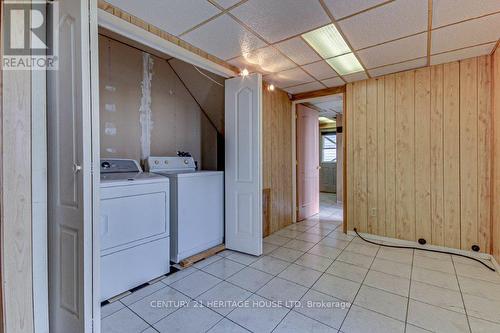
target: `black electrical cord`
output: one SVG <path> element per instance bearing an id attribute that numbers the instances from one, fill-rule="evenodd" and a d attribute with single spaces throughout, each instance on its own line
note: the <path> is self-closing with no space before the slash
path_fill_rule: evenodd
<path id="1" fill-rule="evenodd" d="M 415 247 L 410 247 L 394 245 L 382 244 L 377 243 L 366 239 L 359 234 L 356 228 L 354 228 L 354 230 L 358 237 L 359 237 L 366 242 L 376 245 L 381 246 L 393 248 L 408 249 L 419 250 L 438 253 L 447 254 L 458 256 L 470 259 L 479 262 L 490 270 L 494 272 L 496 272 L 495 268 L 493 268 L 488 265 L 482 261 L 476 258 L 457 253 L 455 253 L 444 251 L 428 249 Z"/>

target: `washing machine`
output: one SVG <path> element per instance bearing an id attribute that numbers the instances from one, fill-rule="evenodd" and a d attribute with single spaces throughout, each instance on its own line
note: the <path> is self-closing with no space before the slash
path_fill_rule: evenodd
<path id="1" fill-rule="evenodd" d="M 219 171 L 197 171 L 193 157 L 150 157 L 147 161 L 148 171 L 164 176 L 170 180 L 170 234 L 171 240 L 170 244 L 171 260 L 177 263 L 186 258 L 223 243 L 224 229 L 224 173 Z"/>
<path id="2" fill-rule="evenodd" d="M 155 174 L 143 172 L 137 161 L 128 159 L 101 159 L 100 212 L 101 284 L 101 302 L 170 272 L 170 219 L 169 204 L 170 200 L 169 179 Z"/>

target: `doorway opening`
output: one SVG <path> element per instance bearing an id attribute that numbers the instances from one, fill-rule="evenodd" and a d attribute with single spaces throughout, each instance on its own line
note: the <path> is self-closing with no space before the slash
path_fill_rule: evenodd
<path id="1" fill-rule="evenodd" d="M 296 102 L 295 106 L 296 114 L 295 130 L 296 172 L 296 216 L 297 222 L 315 220 L 343 231 L 343 217 L 344 161 L 343 119 L 344 99 L 343 93 Z"/>

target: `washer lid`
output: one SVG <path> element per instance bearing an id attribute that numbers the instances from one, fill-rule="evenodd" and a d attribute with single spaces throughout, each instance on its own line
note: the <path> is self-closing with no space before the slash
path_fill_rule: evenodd
<path id="1" fill-rule="evenodd" d="M 124 185 L 132 185 L 135 183 L 142 183 L 140 184 L 149 183 L 157 183 L 164 182 L 168 183 L 168 179 L 158 174 L 141 172 L 139 173 L 130 172 L 126 173 L 107 173 L 101 174 L 101 187 L 113 186 Z"/>

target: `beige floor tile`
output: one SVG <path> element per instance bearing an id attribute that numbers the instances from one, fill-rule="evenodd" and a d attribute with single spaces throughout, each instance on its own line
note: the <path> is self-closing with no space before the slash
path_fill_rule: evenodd
<path id="1" fill-rule="evenodd" d="M 245 265 L 239 263 L 229 259 L 232 256 L 229 256 L 213 263 L 202 268 L 202 271 L 209 273 L 212 275 L 216 276 L 221 279 L 225 279 L 233 275 L 244 268 L 245 268 Z"/>
<path id="2" fill-rule="evenodd" d="M 279 274 L 278 277 L 294 282 L 298 284 L 309 288 L 315 283 L 317 279 L 321 276 L 322 272 L 311 269 L 300 265 L 292 264 Z"/>
<path id="3" fill-rule="evenodd" d="M 474 278 L 494 283 L 500 284 L 500 274 L 497 272 L 493 272 L 489 270 L 485 267 L 481 265 L 473 265 L 456 262 L 455 267 L 457 275 L 472 278 Z"/>
<path id="4" fill-rule="evenodd" d="M 275 233 L 274 233 L 269 236 L 265 237 L 263 240 L 264 243 L 267 243 L 275 245 L 281 246 L 286 243 L 290 241 L 291 238 L 281 236 Z"/>
<path id="5" fill-rule="evenodd" d="M 500 323 L 500 301 L 496 301 L 485 298 L 467 294 L 463 294 L 463 297 L 467 313 L 470 316 L 499 323 Z"/>
<path id="6" fill-rule="evenodd" d="M 461 294 L 459 292 L 423 283 L 416 281 L 412 281 L 410 289 L 410 298 L 429 304 L 447 309 L 447 310 L 465 313 Z"/>
<path id="7" fill-rule="evenodd" d="M 328 273 L 342 278 L 361 283 L 365 277 L 368 271 L 368 268 L 353 265 L 337 260 L 328 268 L 326 272 Z"/>
<path id="8" fill-rule="evenodd" d="M 408 298 L 386 292 L 382 290 L 363 285 L 360 289 L 353 303 L 362 307 L 385 315 L 404 322 L 406 318 L 406 311 L 408 300 Z"/>
<path id="9" fill-rule="evenodd" d="M 249 266 L 251 267 L 267 273 L 269 274 L 276 275 L 283 271 L 284 269 L 290 265 L 290 262 L 269 256 L 263 256 L 258 260 L 251 265 Z"/>
<path id="10" fill-rule="evenodd" d="M 419 267 L 439 271 L 450 274 L 454 274 L 455 272 L 453 265 L 451 261 L 451 256 L 449 260 L 445 259 L 438 259 L 423 255 L 415 255 L 413 261 L 413 265 Z"/>
<path id="11" fill-rule="evenodd" d="M 232 283 L 246 290 L 253 292 L 257 291 L 259 289 L 267 283 L 273 278 L 273 275 L 264 272 L 251 267 L 247 267 L 234 275 L 227 279 L 227 281 Z"/>
<path id="12" fill-rule="evenodd" d="M 111 333 L 138 333 L 144 330 L 150 326 L 145 322 L 145 321 L 135 314 L 128 308 L 124 308 L 105 318 L 101 322 L 101 328 L 102 332 Z"/>
<path id="13" fill-rule="evenodd" d="M 233 322 L 225 318 L 224 318 L 206 333 L 248 333 L 249 331 Z"/>
<path id="14" fill-rule="evenodd" d="M 410 280 L 392 275 L 370 270 L 365 278 L 364 283 L 369 286 L 384 290 L 404 297 L 408 297 Z"/>
<path id="15" fill-rule="evenodd" d="M 175 282 L 170 285 L 172 287 L 186 295 L 193 298 L 201 294 L 210 289 L 222 281 L 220 279 L 207 273 L 200 271 L 198 271 L 190 275 L 185 278 Z"/>
<path id="16" fill-rule="evenodd" d="M 255 293 L 269 300 L 280 302 L 286 306 L 291 307 L 295 305 L 290 303 L 297 301 L 307 292 L 308 288 L 287 280 L 277 277 L 269 282 Z"/>
<path id="17" fill-rule="evenodd" d="M 301 333 L 305 332 L 326 333 L 337 333 L 337 330 L 334 329 L 294 311 L 291 311 L 281 322 L 272 333 Z"/>
<path id="18" fill-rule="evenodd" d="M 191 306 L 183 307 L 152 326 L 161 333 L 178 332 L 183 332 L 198 333 L 204 332 L 209 328 L 210 328 L 220 321 L 223 317 L 206 307 L 193 305 Z"/>
<path id="19" fill-rule="evenodd" d="M 321 256 L 334 260 L 337 258 L 342 251 L 340 249 L 327 246 L 318 244 L 319 245 L 316 245 L 308 251 L 308 253 L 317 255 Z"/>
<path id="20" fill-rule="evenodd" d="M 409 279 L 411 275 L 411 269 L 412 269 L 411 265 L 404 264 L 400 263 L 379 258 L 375 258 L 375 259 L 370 269 L 389 274 Z"/>
<path id="21" fill-rule="evenodd" d="M 412 264 L 413 256 L 413 250 L 405 249 L 389 248 L 385 247 L 381 247 L 378 253 L 377 254 L 377 258 L 379 258 L 392 261 L 410 265 Z"/>
<path id="22" fill-rule="evenodd" d="M 329 295 L 310 289 L 303 297 L 301 300 L 301 306 L 294 308 L 294 310 L 330 326 L 339 329 L 342 323 L 347 314 L 350 304 L 337 298 L 335 298 Z"/>
<path id="23" fill-rule="evenodd" d="M 299 251 L 282 247 L 280 247 L 269 254 L 270 256 L 283 260 L 290 262 L 293 262 L 305 253 L 303 251 Z"/>
<path id="24" fill-rule="evenodd" d="M 454 274 L 445 273 L 433 270 L 429 270 L 421 267 L 414 266 L 412 272 L 412 280 L 418 281 L 444 288 L 452 290 L 459 291 L 459 288 L 456 275 Z"/>
<path id="25" fill-rule="evenodd" d="M 354 265 L 366 268 L 369 268 L 374 259 L 373 257 L 360 254 L 348 251 L 349 250 L 345 250 L 337 257 L 337 261 L 338 260 Z"/>
<path id="26" fill-rule="evenodd" d="M 345 333 L 357 333 L 361 332 L 380 333 L 396 333 L 398 332 L 403 333 L 405 329 L 405 323 L 369 310 L 364 309 L 357 306 L 353 305 L 350 310 L 340 330 Z"/>
<path id="27" fill-rule="evenodd" d="M 312 289 L 313 289 L 337 298 L 348 302 L 352 302 L 356 294 L 360 287 L 360 283 L 355 282 L 338 277 L 329 274 L 325 274 L 313 285 Z"/>
<path id="28" fill-rule="evenodd" d="M 460 276 L 458 277 L 460 284 L 460 290 L 464 293 L 486 298 L 496 301 L 500 301 L 500 284 L 493 283 L 486 281 Z"/>
<path id="29" fill-rule="evenodd" d="M 410 299 L 408 313 L 408 323 L 435 332 L 469 332 L 469 328 L 466 316 L 463 314 L 447 310 L 442 308 L 412 300 Z"/>
<path id="30" fill-rule="evenodd" d="M 331 259 L 324 257 L 308 253 L 306 253 L 294 262 L 297 264 L 306 267 L 311 268 L 318 271 L 324 272 L 333 262 Z"/>
<path id="31" fill-rule="evenodd" d="M 342 250 L 347 246 L 348 246 L 350 242 L 345 240 L 336 239 L 336 238 L 325 237 L 325 238 L 320 241 L 319 244 L 340 249 Z"/>
<path id="32" fill-rule="evenodd" d="M 472 332 L 473 333 L 496 333 L 500 332 L 500 324 L 487 321 L 472 317 L 469 317 L 469 321 Z"/>
<path id="33" fill-rule="evenodd" d="M 209 307 L 216 312 L 224 316 L 231 312 L 235 308 L 234 304 L 245 300 L 252 295 L 250 292 L 245 290 L 230 283 L 223 281 L 223 282 L 199 296 L 195 299 L 205 306 Z"/>
<path id="34" fill-rule="evenodd" d="M 297 250 L 300 251 L 306 252 L 314 246 L 315 246 L 315 243 L 313 242 L 309 242 L 301 240 L 295 239 L 293 239 L 282 246 L 284 247 Z"/>

